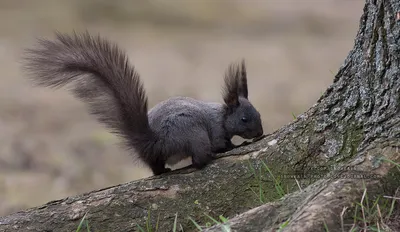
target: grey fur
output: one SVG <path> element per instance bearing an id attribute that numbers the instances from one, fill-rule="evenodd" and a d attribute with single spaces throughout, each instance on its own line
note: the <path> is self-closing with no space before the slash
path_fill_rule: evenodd
<path id="1" fill-rule="evenodd" d="M 87 32 L 79 35 L 75 33 L 71 36 L 64 34 L 56 33 L 56 41 L 41 39 L 37 48 L 27 50 L 24 57 L 24 68 L 34 82 L 41 86 L 60 87 L 71 83 L 73 94 L 87 104 L 91 113 L 96 116 L 98 120 L 123 138 L 128 148 L 134 149 L 142 160 L 149 165 L 155 175 L 169 171 L 164 164 L 174 164 L 186 157 L 192 156 L 193 167 L 201 168 L 208 164 L 213 158 L 216 153 L 224 152 L 236 147 L 231 143 L 231 138 L 236 135 L 249 139 L 261 136 L 263 132 L 260 115 L 248 100 L 247 77 L 244 61 L 240 64 L 231 64 L 225 75 L 224 104 L 202 101 L 187 97 L 174 97 L 161 102 L 148 111 L 147 106 L 147 97 L 139 76 L 123 51 L 115 44 L 98 36 L 92 36 Z"/>

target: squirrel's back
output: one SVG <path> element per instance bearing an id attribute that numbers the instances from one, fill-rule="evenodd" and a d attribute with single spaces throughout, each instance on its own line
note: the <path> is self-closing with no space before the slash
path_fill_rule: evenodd
<path id="1" fill-rule="evenodd" d="M 223 105 L 218 103 L 202 101 L 188 97 L 183 97 L 179 96 L 177 97 L 172 97 L 157 104 L 148 112 L 149 122 L 151 128 L 159 137 L 159 139 L 169 138 L 173 138 L 175 139 L 179 137 L 185 136 L 185 134 L 192 134 L 193 128 L 202 128 L 210 132 L 210 137 L 216 137 L 223 133 L 222 127 L 223 123 Z M 219 129 L 215 127 L 221 127 L 220 131 Z"/>

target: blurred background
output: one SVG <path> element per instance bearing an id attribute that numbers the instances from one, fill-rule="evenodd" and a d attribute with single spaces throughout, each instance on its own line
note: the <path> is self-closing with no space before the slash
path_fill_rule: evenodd
<path id="1" fill-rule="evenodd" d="M 300 114 L 312 106 L 333 80 L 334 75 L 352 48 L 364 2 L 360 0 L 171 0 L 132 1 L 128 0 L 111 1 L 107 0 L 35 0 L 0 0 L 0 215 L 4 215 L 53 200 L 149 176 L 151 172 L 143 165 L 134 164 L 129 154 L 117 145 L 118 139 L 110 134 L 88 114 L 84 105 L 65 90 L 53 90 L 33 87 L 23 76 L 19 58 L 24 48 L 32 46 L 37 37 L 52 38 L 54 29 L 63 32 L 88 30 L 118 42 L 127 53 L 143 79 L 151 107 L 162 100 L 175 95 L 185 95 L 205 100 L 222 102 L 221 93 L 224 72 L 230 63 L 245 58 L 248 70 L 250 99 L 261 113 L 266 133 L 270 133 L 293 120 L 293 115 Z"/>

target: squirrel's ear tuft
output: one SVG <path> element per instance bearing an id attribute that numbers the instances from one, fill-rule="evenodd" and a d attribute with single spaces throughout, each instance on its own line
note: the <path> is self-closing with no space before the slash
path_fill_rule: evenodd
<path id="1" fill-rule="evenodd" d="M 237 70 L 238 76 L 238 95 L 248 99 L 248 93 L 247 78 L 247 74 L 244 58 L 241 62 L 240 67 L 239 66 Z"/>
<path id="2" fill-rule="evenodd" d="M 224 101 L 228 106 L 233 107 L 238 106 L 239 104 L 238 94 L 239 86 L 238 69 L 236 65 L 234 64 L 230 64 L 226 72 L 225 71 L 224 83 L 225 81 L 225 86 L 223 90 L 223 97 Z"/>
<path id="3" fill-rule="evenodd" d="M 224 80 L 225 82 L 225 86 L 223 96 L 225 103 L 229 106 L 239 106 L 239 96 L 248 99 L 247 74 L 244 60 L 242 60 L 240 64 L 233 63 L 229 65 L 228 70 L 226 71 Z"/>

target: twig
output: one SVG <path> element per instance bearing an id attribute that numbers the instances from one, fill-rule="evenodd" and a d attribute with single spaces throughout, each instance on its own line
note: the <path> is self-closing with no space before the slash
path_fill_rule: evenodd
<path id="1" fill-rule="evenodd" d="M 295 180 L 297 184 L 300 191 L 301 193 L 302 191 L 302 189 L 297 179 L 295 177 Z"/>
<path id="2" fill-rule="evenodd" d="M 387 198 L 393 199 L 400 200 L 400 197 L 384 196 L 382 197 Z"/>

